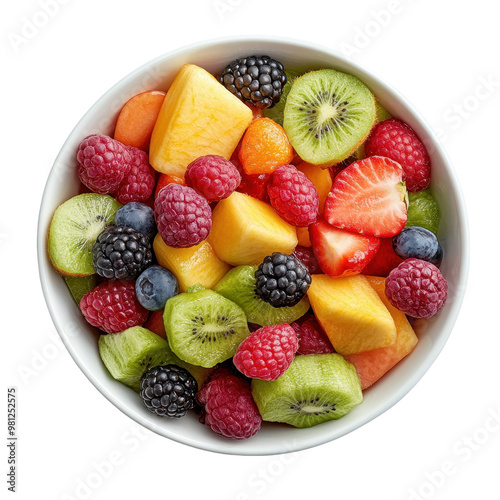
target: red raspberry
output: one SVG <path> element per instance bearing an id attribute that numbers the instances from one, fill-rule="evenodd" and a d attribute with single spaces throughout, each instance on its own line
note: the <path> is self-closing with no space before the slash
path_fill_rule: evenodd
<path id="1" fill-rule="evenodd" d="M 293 360 L 298 347 L 298 341 L 295 331 L 289 324 L 283 323 L 284 324 L 263 327 L 255 331 L 240 344 L 233 358 L 233 362 L 237 369 L 246 376 L 252 378 L 257 378 L 263 380 L 275 380 L 281 376 L 290 365 Z"/>
<path id="2" fill-rule="evenodd" d="M 435 315 L 442 307 L 447 297 L 447 282 L 437 267 L 429 262 L 414 258 L 407 259 L 392 270 L 386 279 L 385 286 L 385 293 L 391 304 L 409 316 L 416 318 L 428 318 Z"/>
<path id="3" fill-rule="evenodd" d="M 154 171 L 149 164 L 148 155 L 143 151 L 134 147 L 128 147 L 127 149 L 131 157 L 131 166 L 129 172 L 125 177 L 114 196 L 120 203 L 125 204 L 131 202 L 143 202 L 148 199 L 151 195 L 155 186 L 155 176 Z"/>
<path id="4" fill-rule="evenodd" d="M 430 160 L 426 148 L 410 126 L 398 119 L 392 118 L 387 120 L 380 122 L 374 127 L 369 137 L 365 143 L 365 151 L 368 156 L 382 156 L 387 157 L 399 163 L 403 169 L 403 179 L 406 183 L 407 190 L 411 192 L 417 192 L 427 188 L 429 186 L 431 170 Z"/>
<path id="5" fill-rule="evenodd" d="M 120 281 L 107 281 L 102 283 L 83 296 L 80 302 L 80 308 L 87 321 L 92 325 L 108 333 L 115 333 L 123 331 L 131 327 L 141 325 L 147 320 L 149 312 L 140 305 L 136 297 L 135 288 L 135 281 L 131 280 L 124 280 Z"/>
<path id="6" fill-rule="evenodd" d="M 189 164 L 185 173 L 185 180 L 186 184 L 205 197 L 209 202 L 218 201 L 227 197 L 237 188 L 241 181 L 241 176 L 237 169 L 231 162 L 220 156 L 214 155 L 206 155 L 198 158 Z"/>
<path id="7" fill-rule="evenodd" d="M 78 174 L 81 182 L 94 192 L 101 194 L 111 193 L 117 190 L 120 184 L 128 173 L 130 169 L 131 155 L 125 146 L 119 142 L 109 137 L 102 134 L 94 134 L 85 138 L 78 147 L 77 154 L 77 159 L 80 164 Z"/>
<path id="8" fill-rule="evenodd" d="M 234 375 L 227 368 L 222 371 L 216 371 L 197 394 L 196 401 L 204 407 L 200 415 L 200 421 L 222 436 L 235 439 L 245 439 L 251 437 L 259 431 L 262 422 L 262 418 L 252 397 L 249 382 Z"/>
<path id="9" fill-rule="evenodd" d="M 291 324 L 296 333 L 298 339 L 299 345 L 297 353 L 305 355 L 310 354 L 320 354 L 333 353 L 335 351 L 329 339 L 315 318 L 313 314 L 307 314 Z"/>
<path id="10" fill-rule="evenodd" d="M 312 248 L 309 248 L 301 246 L 297 246 L 293 252 L 292 256 L 293 255 L 300 261 L 304 264 L 310 274 L 321 274 L 323 273 L 321 269 L 313 252 Z"/>
<path id="11" fill-rule="evenodd" d="M 205 380 L 201 389 L 202 390 L 206 388 L 208 384 L 217 379 L 221 377 L 231 376 L 235 376 L 240 379 L 239 374 L 234 368 L 234 367 L 230 365 L 230 362 L 218 364 Z"/>
<path id="12" fill-rule="evenodd" d="M 270 182 L 268 186 L 268 191 L 271 204 L 281 217 L 292 225 L 304 227 L 309 225 L 316 221 L 319 207 L 319 198 L 316 190 L 312 182 L 301 172 L 297 170 L 295 166 L 291 165 L 283 165 L 275 169 L 271 176 Z"/>
<path id="13" fill-rule="evenodd" d="M 195 245 L 206 239 L 211 229 L 212 222 L 210 206 L 205 198 L 196 192 L 193 188 L 179 184 L 171 183 L 160 190 L 154 204 L 155 218 L 160 235 L 167 245 L 175 248 L 190 247 Z"/>

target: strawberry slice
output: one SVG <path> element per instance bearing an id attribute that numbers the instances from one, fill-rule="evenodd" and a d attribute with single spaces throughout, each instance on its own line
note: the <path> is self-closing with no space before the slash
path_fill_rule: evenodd
<path id="1" fill-rule="evenodd" d="M 316 258 L 322 271 L 332 277 L 338 277 L 359 274 L 379 249 L 380 241 L 378 237 L 360 235 L 336 228 L 322 220 L 320 220 L 309 226 L 309 230 L 313 251 Z"/>
<path id="2" fill-rule="evenodd" d="M 407 219 L 406 190 L 405 185 L 402 179 L 403 171 L 399 163 L 384 157 L 374 156 L 353 163 L 344 169 L 336 176 L 329 194 L 325 203 L 324 216 L 327 222 L 336 227 L 364 235 L 382 237 L 391 237 L 399 233 L 403 228 Z"/>

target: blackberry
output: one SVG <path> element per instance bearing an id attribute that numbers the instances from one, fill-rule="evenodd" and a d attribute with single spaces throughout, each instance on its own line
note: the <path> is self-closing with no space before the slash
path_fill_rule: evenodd
<path id="1" fill-rule="evenodd" d="M 194 408 L 195 396 L 198 390 L 198 384 L 192 375 L 185 369 L 173 364 L 153 367 L 142 375 L 140 395 L 147 408 L 152 412 L 160 416 L 166 416 L 172 418 L 179 418 L 185 416 L 188 410 Z"/>
<path id="2" fill-rule="evenodd" d="M 125 279 L 134 279 L 151 264 L 152 260 L 151 244 L 149 238 L 145 235 L 128 226 L 110 226 L 99 234 L 93 247 L 93 264 L 95 272 L 104 278 Z"/>
<path id="3" fill-rule="evenodd" d="M 219 77 L 220 82 L 232 93 L 245 103 L 251 104 L 261 109 L 271 108 L 280 100 L 287 78 L 282 64 L 268 56 L 250 56 L 232 61 L 222 72 Z"/>
<path id="4" fill-rule="evenodd" d="M 311 277 L 307 269 L 303 263 L 293 255 L 288 255 L 278 252 L 274 252 L 271 256 L 267 256 L 260 265 L 255 273 L 256 283 L 256 292 L 259 297 L 266 302 L 277 308 L 296 305 L 305 295 L 311 283 Z"/>

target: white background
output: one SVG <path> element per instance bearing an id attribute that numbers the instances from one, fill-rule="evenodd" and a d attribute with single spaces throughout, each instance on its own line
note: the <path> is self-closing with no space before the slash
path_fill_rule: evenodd
<path id="1" fill-rule="evenodd" d="M 498 220 L 500 83 L 498 9 L 491 0 L 460 2 L 452 0 L 306 1 L 238 0 L 144 1 L 52 0 L 51 17 L 43 16 L 42 0 L 2 2 L 0 17 L 2 26 L 1 129 L 1 314 L 3 387 L 18 386 L 19 422 L 18 499 L 192 498 L 219 499 L 332 498 L 386 500 L 500 498 L 498 471 L 500 460 L 500 422 L 492 427 L 492 414 L 500 420 L 498 298 L 499 265 Z M 45 181 L 60 147 L 81 116 L 109 87 L 140 65 L 161 54 L 193 42 L 221 36 L 250 34 L 285 36 L 312 41 L 349 53 L 352 58 L 400 90 L 440 134 L 461 182 L 467 202 L 471 235 L 471 262 L 468 289 L 457 324 L 441 355 L 416 387 L 392 409 L 364 427 L 336 441 L 307 451 L 282 456 L 232 457 L 191 449 L 142 429 L 103 398 L 82 373 L 59 342 L 43 299 L 38 277 L 35 242 L 38 209 Z M 6 491 L 7 450 L 3 445 L 0 489 Z M 100 463 L 113 460 L 112 470 L 99 468 Z M 30 30 L 25 26 L 32 20 L 44 25 Z"/>

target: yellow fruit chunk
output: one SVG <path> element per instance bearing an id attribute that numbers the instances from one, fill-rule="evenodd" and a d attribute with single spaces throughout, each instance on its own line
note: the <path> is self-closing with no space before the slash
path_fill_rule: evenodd
<path id="1" fill-rule="evenodd" d="M 333 181 L 329 169 L 323 169 L 316 165 L 310 164 L 306 162 L 303 162 L 297 166 L 297 169 L 303 173 L 313 184 L 318 194 L 319 200 L 319 213 L 322 214 L 324 209 L 324 205 L 327 197 L 332 187 Z"/>
<path id="2" fill-rule="evenodd" d="M 204 241 L 197 245 L 187 248 L 174 248 L 166 245 L 158 233 L 153 241 L 153 249 L 159 264 L 173 272 L 179 284 L 180 291 L 184 292 L 191 286 L 199 284 L 207 288 L 211 288 L 230 270 L 230 266 L 220 260 L 216 255 L 208 242 Z"/>
<path id="3" fill-rule="evenodd" d="M 150 163 L 158 172 L 183 177 L 187 166 L 198 157 L 206 155 L 218 155 L 229 159 L 246 129 L 252 120 L 252 111 L 205 70 L 193 64 L 186 64 L 180 70 L 168 91 L 159 114 L 152 133 L 149 156 Z"/>
<path id="4" fill-rule="evenodd" d="M 391 315 L 375 291 L 370 285 L 365 276 L 357 275 L 339 278 L 332 278 L 326 275 L 313 275 L 311 285 L 308 291 L 310 302 L 317 319 L 327 334 L 335 350 L 340 354 L 347 355 L 376 349 L 394 344 L 396 340 L 396 327 Z"/>
<path id="5" fill-rule="evenodd" d="M 296 227 L 297 236 L 299 245 L 305 247 L 312 247 L 312 244 L 310 238 L 309 231 L 308 227 Z"/>
<path id="6" fill-rule="evenodd" d="M 417 343 L 418 339 L 405 314 L 390 304 L 385 294 L 385 278 L 368 276 L 367 279 L 389 311 L 396 325 L 396 342 L 390 346 L 373 350 L 346 356 L 345 359 L 353 364 L 358 372 L 363 390 L 372 385 L 388 371 L 413 350 Z"/>
<path id="7" fill-rule="evenodd" d="M 260 264 L 266 256 L 270 255 L 274 252 L 292 253 L 298 242 L 295 228 L 283 220 L 269 204 L 240 192 L 234 192 L 227 198 L 219 202 L 212 213 L 212 229 L 208 239 L 218 257 L 224 261 L 235 266 Z"/>

